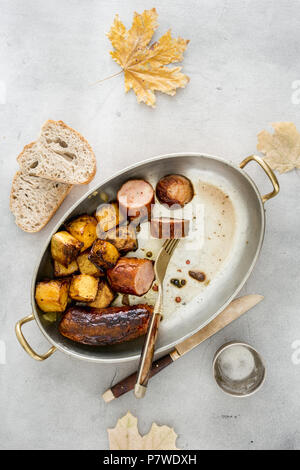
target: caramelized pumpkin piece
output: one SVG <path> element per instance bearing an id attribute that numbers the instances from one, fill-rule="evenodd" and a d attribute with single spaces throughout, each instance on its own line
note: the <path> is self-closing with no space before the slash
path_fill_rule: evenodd
<path id="1" fill-rule="evenodd" d="M 96 233 L 97 221 L 94 216 L 87 215 L 83 215 L 68 223 L 66 227 L 68 232 L 74 237 L 78 240 L 83 243 L 81 251 L 84 251 L 91 246 L 97 237 Z"/>
<path id="2" fill-rule="evenodd" d="M 96 297 L 94 301 L 89 303 L 88 305 L 89 307 L 100 308 L 105 308 L 109 306 L 113 300 L 115 296 L 114 292 L 112 290 L 109 286 L 106 281 L 102 280 L 99 281 L 98 289 Z"/>
<path id="3" fill-rule="evenodd" d="M 78 271 L 78 265 L 76 260 L 71 262 L 67 267 L 66 267 L 58 262 L 59 261 L 54 260 L 54 276 L 57 277 L 63 277 L 71 275 L 77 271 Z"/>
<path id="4" fill-rule="evenodd" d="M 70 281 L 67 279 L 63 279 L 61 280 L 57 280 L 43 281 L 38 283 L 36 287 L 35 296 L 36 301 L 40 309 L 44 312 L 62 312 L 66 309 L 68 301 L 68 297 Z"/>
<path id="5" fill-rule="evenodd" d="M 126 218 L 124 214 L 120 211 L 118 202 L 113 202 L 111 203 L 103 204 L 99 206 L 96 212 L 96 218 L 98 222 L 98 228 L 99 232 L 105 232 L 125 222 Z"/>
<path id="6" fill-rule="evenodd" d="M 89 260 L 101 269 L 105 269 L 112 268 L 116 264 L 118 259 L 120 255 L 118 251 L 113 244 L 103 240 L 97 239 L 94 243 L 91 249 L 89 256 Z"/>
<path id="7" fill-rule="evenodd" d="M 69 294 L 72 299 L 85 302 L 89 302 L 95 300 L 98 288 L 98 279 L 92 276 L 83 274 L 73 276 L 71 281 Z"/>
<path id="8" fill-rule="evenodd" d="M 67 268 L 70 264 L 70 263 L 76 259 L 83 245 L 83 243 L 79 241 L 69 233 L 66 231 L 60 231 L 53 235 L 51 241 L 51 254 L 54 260 L 58 261 L 61 264 Z"/>
<path id="9" fill-rule="evenodd" d="M 80 254 L 77 259 L 77 263 L 81 274 L 86 274 L 98 277 L 104 276 L 104 272 L 100 269 L 93 263 L 89 260 L 89 258 L 90 250 L 86 250 L 86 251 Z"/>
<path id="10" fill-rule="evenodd" d="M 126 224 L 121 226 L 113 228 L 106 232 L 101 233 L 98 231 L 99 225 L 97 228 L 97 234 L 99 239 L 105 240 L 113 244 L 122 255 L 130 251 L 135 251 L 138 247 L 135 227 L 131 224 Z"/>

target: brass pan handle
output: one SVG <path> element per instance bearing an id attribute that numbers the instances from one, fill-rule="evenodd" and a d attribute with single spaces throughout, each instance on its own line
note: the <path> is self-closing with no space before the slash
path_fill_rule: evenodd
<path id="1" fill-rule="evenodd" d="M 35 352 L 28 343 L 24 336 L 23 335 L 22 330 L 22 326 L 26 323 L 31 321 L 34 320 L 34 315 L 32 314 L 22 319 L 16 323 L 15 330 L 16 335 L 19 342 L 23 348 L 28 354 L 29 356 L 38 361 L 42 361 L 46 359 L 54 353 L 57 348 L 53 345 L 46 353 L 41 355 Z"/>
<path id="2" fill-rule="evenodd" d="M 268 200 L 276 196 L 279 192 L 280 188 L 278 180 L 275 174 L 269 165 L 260 157 L 255 155 L 251 155 L 243 160 L 240 164 L 240 168 L 244 168 L 250 161 L 254 161 L 260 165 L 262 167 L 266 174 L 269 178 L 273 186 L 273 191 L 263 196 L 262 197 L 262 202 L 264 203 Z"/>

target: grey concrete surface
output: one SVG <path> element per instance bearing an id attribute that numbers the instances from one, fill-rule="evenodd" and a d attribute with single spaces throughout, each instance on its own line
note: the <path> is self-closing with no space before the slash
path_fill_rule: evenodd
<path id="1" fill-rule="evenodd" d="M 108 449 L 106 428 L 114 426 L 118 418 L 129 410 L 139 418 L 141 433 L 147 432 L 152 422 L 173 426 L 178 434 L 178 446 L 183 449 L 300 449 L 300 415 L 299 404 L 300 382 L 300 278 L 299 274 L 300 192 L 299 170 L 280 176 L 281 191 L 279 196 L 266 204 L 267 227 L 264 245 L 259 261 L 242 293 L 263 293 L 265 300 L 256 308 L 170 367 L 152 382 L 146 400 L 138 401 L 130 394 L 106 406 L 100 395 L 111 383 L 133 371 L 137 364 L 115 366 L 95 365 L 70 359 L 59 352 L 42 364 L 28 357 L 17 342 L 14 333 L 14 322 L 31 312 L 29 293 L 33 269 L 48 233 L 62 215 L 88 188 L 84 186 L 73 190 L 56 215 L 43 231 L 33 235 L 24 233 L 16 226 L 8 208 L 11 181 L 17 168 L 16 157 L 24 145 L 35 139 L 43 122 L 49 118 L 63 120 L 84 134 L 94 148 L 99 169 L 92 185 L 96 184 L 123 167 L 151 156 L 170 152 L 198 151 L 218 155 L 238 162 L 256 150 L 256 134 L 275 121 L 294 121 L 300 129 L 299 117 L 300 105 L 293 94 L 299 80 L 300 34 L 299 1 L 237 0 L 226 1 L 216 0 L 53 0 L 49 2 L 35 0 L 0 0 L 0 95 L 1 260 L 0 345 L 6 348 L 6 362 L 0 365 L 0 447 L 4 449 Z M 158 9 L 160 27 L 157 36 L 171 27 L 174 34 L 191 40 L 184 61 L 184 69 L 191 79 L 189 85 L 174 97 L 158 95 L 156 110 L 138 104 L 133 93 L 124 94 L 123 78 L 119 76 L 95 86 L 90 85 L 120 69 L 109 57 L 110 44 L 105 35 L 117 12 L 129 27 L 134 10 L 141 11 L 154 6 Z M 259 350 L 266 362 L 267 378 L 264 387 L 254 396 L 244 399 L 230 398 L 217 389 L 211 374 L 211 362 L 215 351 L 224 342 L 233 339 L 247 341 Z M 31 344 L 40 352 L 49 346 L 33 322 L 23 329 Z M 269 184 L 261 170 L 253 165 L 247 169 L 263 193 L 269 191 Z"/>

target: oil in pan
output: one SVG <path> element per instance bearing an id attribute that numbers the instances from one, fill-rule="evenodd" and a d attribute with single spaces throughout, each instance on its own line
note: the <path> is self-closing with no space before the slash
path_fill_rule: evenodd
<path id="1" fill-rule="evenodd" d="M 191 178 L 195 192 L 193 200 L 182 209 L 173 210 L 171 215 L 177 218 L 184 218 L 190 220 L 190 231 L 188 237 L 181 240 L 172 257 L 168 267 L 164 284 L 164 323 L 168 322 L 182 306 L 188 305 L 190 301 L 204 293 L 206 289 L 210 286 L 228 259 L 234 242 L 236 225 L 236 211 L 229 191 L 205 181 L 195 180 Z M 151 238 L 149 231 L 149 223 L 142 223 L 138 235 L 139 249 L 135 252 L 126 256 L 148 257 L 154 261 L 164 241 Z M 125 300 L 132 304 L 144 302 L 154 305 L 157 294 L 155 282 L 148 293 L 141 297 L 130 296 Z M 156 202 L 153 208 L 153 217 L 162 216 L 170 217 L 170 210 Z M 117 305 L 123 303 L 120 295 L 115 301 Z M 148 177 L 149 182 L 155 187 L 157 181 L 151 181 Z M 203 275 L 195 276 L 195 272 Z"/>

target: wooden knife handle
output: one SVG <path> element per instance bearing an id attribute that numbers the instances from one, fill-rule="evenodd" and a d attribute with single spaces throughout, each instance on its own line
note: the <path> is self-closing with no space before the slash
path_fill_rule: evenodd
<path id="1" fill-rule="evenodd" d="M 137 377 L 137 372 L 134 372 L 133 374 L 125 378 L 113 386 L 112 386 L 110 390 L 112 393 L 114 398 L 117 398 L 126 393 L 134 389 Z M 150 371 L 149 378 L 151 378 L 157 374 L 162 370 L 173 362 L 171 357 L 169 354 L 153 362 Z"/>
<path id="2" fill-rule="evenodd" d="M 252 294 L 233 300 L 220 314 L 201 330 L 182 342 L 176 345 L 176 348 L 169 354 L 152 363 L 149 376 L 151 378 L 170 364 L 192 349 L 206 340 L 238 318 L 257 304 L 263 300 L 263 296 L 254 294 Z M 137 377 L 137 372 L 121 381 L 103 394 L 103 398 L 106 403 L 126 393 L 134 388 Z"/>

